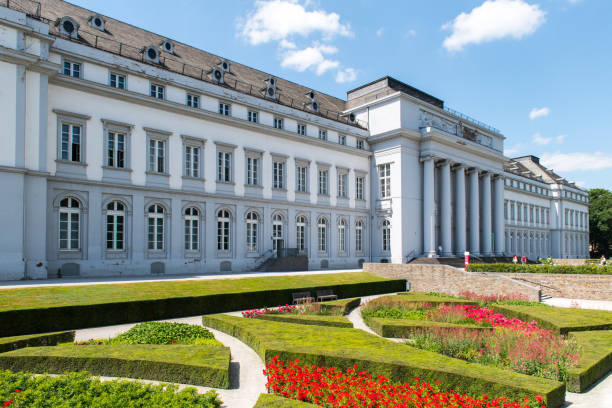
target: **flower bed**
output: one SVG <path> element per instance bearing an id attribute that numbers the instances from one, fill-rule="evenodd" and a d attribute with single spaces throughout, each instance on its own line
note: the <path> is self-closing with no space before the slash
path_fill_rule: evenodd
<path id="1" fill-rule="evenodd" d="M 415 378 L 400 384 L 392 384 L 383 374 L 373 378 L 371 374 L 358 370 L 357 366 L 348 369 L 344 372 L 334 367 L 299 365 L 299 360 L 291 361 L 286 367 L 276 355 L 268 363 L 264 372 L 268 378 L 267 387 L 273 393 L 284 397 L 315 404 L 327 408 L 368 408 L 372 407 L 389 408 L 416 407 L 437 407 L 441 408 L 460 407 L 492 407 L 519 408 L 544 407 L 542 396 L 537 395 L 531 401 L 527 396 L 522 402 L 512 402 L 503 397 L 492 398 L 485 394 L 475 397 L 451 391 L 444 392 L 440 391 L 440 381 L 433 384 Z"/>

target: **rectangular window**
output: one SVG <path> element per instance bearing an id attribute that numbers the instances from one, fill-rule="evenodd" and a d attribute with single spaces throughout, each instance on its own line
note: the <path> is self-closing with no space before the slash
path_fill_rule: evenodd
<path id="1" fill-rule="evenodd" d="M 546 209 L 546 224 L 549 225 L 550 223 L 549 213 L 549 209 Z"/>
<path id="2" fill-rule="evenodd" d="M 339 135 L 338 138 L 338 143 L 342 145 L 346 145 L 346 135 Z"/>
<path id="3" fill-rule="evenodd" d="M 165 87 L 161 85 L 155 84 L 151 84 L 150 87 L 150 96 L 159 99 L 164 99 L 165 89 Z"/>
<path id="4" fill-rule="evenodd" d="M 196 146 L 189 145 L 185 145 L 185 177 L 192 177 L 196 178 L 200 177 L 199 172 L 200 152 L 200 148 Z"/>
<path id="5" fill-rule="evenodd" d="M 108 132 L 108 139 L 107 162 L 107 166 L 110 167 L 121 168 L 125 168 L 125 141 L 126 135 L 122 133 L 112 132 Z"/>
<path id="6" fill-rule="evenodd" d="M 521 222 L 522 220 L 522 205 L 523 204 L 519 203 L 517 205 L 517 221 Z"/>
<path id="7" fill-rule="evenodd" d="M 328 170 L 326 169 L 320 169 L 318 173 L 319 173 L 319 189 L 318 193 L 322 195 L 327 195 L 328 193 Z"/>
<path id="8" fill-rule="evenodd" d="M 186 101 L 187 106 L 193 107 L 194 108 L 198 108 L 200 107 L 199 102 L 199 96 L 190 94 L 187 94 L 187 103 Z"/>
<path id="9" fill-rule="evenodd" d="M 365 148 L 365 144 L 363 140 L 359 139 L 358 139 L 356 143 L 357 150 L 358 149 L 364 150 Z"/>
<path id="10" fill-rule="evenodd" d="M 81 78 L 81 64 L 79 63 L 72 62 L 68 61 L 64 61 L 63 66 L 63 74 L 69 76 L 77 78 Z"/>
<path id="11" fill-rule="evenodd" d="M 69 124 L 62 124 L 61 145 L 61 160 L 77 162 L 81 162 L 81 126 Z"/>
<path id="12" fill-rule="evenodd" d="M 230 105 L 225 103 L 219 103 L 219 108 L 218 113 L 225 116 L 229 116 L 230 114 Z"/>
<path id="13" fill-rule="evenodd" d="M 247 116 L 248 121 L 251 122 L 258 123 L 258 112 L 254 111 L 248 111 Z"/>
<path id="14" fill-rule="evenodd" d="M 305 135 L 306 133 L 306 126 L 307 125 L 298 123 L 297 126 L 297 133 L 301 135 Z"/>
<path id="15" fill-rule="evenodd" d="M 356 179 L 356 199 L 361 200 L 365 199 L 364 198 L 364 177 L 362 176 L 357 176 Z"/>
<path id="16" fill-rule="evenodd" d="M 569 224 L 569 213 L 568 209 L 565 209 L 565 214 L 564 212 L 565 218 L 564 216 L 565 220 L 565 225 L 568 226 Z"/>
<path id="17" fill-rule="evenodd" d="M 296 191 L 301 192 L 307 192 L 307 172 L 308 168 L 305 166 L 297 166 L 296 169 Z"/>
<path id="18" fill-rule="evenodd" d="M 149 139 L 149 171 L 157 173 L 165 173 L 165 141 L 161 140 L 153 139 Z"/>
<path id="19" fill-rule="evenodd" d="M 283 118 L 275 117 L 274 116 L 273 124 L 274 128 L 279 129 L 283 129 L 284 127 L 284 123 Z"/>
<path id="20" fill-rule="evenodd" d="M 252 157 L 247 157 L 247 184 L 250 185 L 259 185 L 258 174 L 258 170 L 259 162 L 258 158 Z"/>
<path id="21" fill-rule="evenodd" d="M 379 175 L 380 193 L 380 198 L 382 199 L 391 197 L 390 190 L 390 163 L 386 163 L 378 166 Z"/>
<path id="22" fill-rule="evenodd" d="M 529 208 L 529 221 L 530 223 L 534 223 L 534 208 L 535 207 L 531 206 Z"/>
<path id="23" fill-rule="evenodd" d="M 345 173 L 342 173 L 338 174 L 338 197 L 345 198 L 347 197 L 347 181 L 348 175 Z"/>
<path id="24" fill-rule="evenodd" d="M 513 222 L 515 219 L 515 206 L 514 202 L 511 202 L 510 207 L 510 218 Z"/>
<path id="25" fill-rule="evenodd" d="M 284 189 L 284 162 L 274 161 L 273 166 L 273 185 L 272 187 L 276 189 Z"/>
<path id="26" fill-rule="evenodd" d="M 506 200 L 504 203 L 504 219 L 507 220 L 508 218 L 508 203 Z"/>
<path id="27" fill-rule="evenodd" d="M 217 180 L 221 182 L 231 182 L 231 153 L 227 152 L 219 151 L 218 154 L 218 169 Z"/>
<path id="28" fill-rule="evenodd" d="M 118 74 L 114 73 L 110 73 L 110 86 L 116 88 L 121 89 L 125 89 L 125 76 L 123 75 Z"/>
<path id="29" fill-rule="evenodd" d="M 535 220 L 538 225 L 540 222 L 540 207 L 536 207 Z"/>
<path id="30" fill-rule="evenodd" d="M 319 135 L 319 139 L 323 140 L 327 140 L 327 131 L 325 130 L 319 129 L 318 133 Z"/>
<path id="31" fill-rule="evenodd" d="M 361 223 L 360 220 L 357 224 L 355 232 L 355 246 L 356 252 L 362 252 L 363 248 L 363 228 Z"/>

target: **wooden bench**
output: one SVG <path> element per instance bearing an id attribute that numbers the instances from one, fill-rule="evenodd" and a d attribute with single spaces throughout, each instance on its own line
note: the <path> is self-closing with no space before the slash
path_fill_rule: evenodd
<path id="1" fill-rule="evenodd" d="M 315 301 L 313 297 L 311 297 L 310 292 L 295 292 L 297 293 L 292 293 L 293 303 L 296 304 L 301 304 L 311 302 Z"/>
<path id="2" fill-rule="evenodd" d="M 320 290 L 316 292 L 317 297 L 317 301 L 333 300 L 338 299 L 338 296 L 334 294 L 332 290 L 328 289 L 329 290 Z"/>

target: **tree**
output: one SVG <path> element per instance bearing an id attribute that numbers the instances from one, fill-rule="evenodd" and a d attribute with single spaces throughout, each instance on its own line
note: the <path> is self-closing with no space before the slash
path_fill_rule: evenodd
<path id="1" fill-rule="evenodd" d="M 598 256 L 605 255 L 607 258 L 611 253 L 610 247 L 612 244 L 612 192 L 605 189 L 598 188 L 589 190 L 590 210 L 589 224 L 590 228 L 590 242 L 592 246 L 592 252 L 594 256 Z"/>

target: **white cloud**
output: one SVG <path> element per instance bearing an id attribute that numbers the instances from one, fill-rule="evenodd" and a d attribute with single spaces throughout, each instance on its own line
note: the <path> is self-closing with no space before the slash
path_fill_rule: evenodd
<path id="1" fill-rule="evenodd" d="M 357 77 L 357 73 L 355 69 L 351 68 L 345 68 L 347 69 L 339 70 L 337 73 L 336 78 L 336 82 L 340 83 L 344 83 L 351 82 L 355 81 Z"/>
<path id="2" fill-rule="evenodd" d="M 612 168 L 612 154 L 600 152 L 588 153 L 581 152 L 567 153 L 554 152 L 556 153 L 544 153 L 541 158 L 541 163 L 545 166 L 560 172 L 567 171 L 586 170 L 598 170 Z"/>
<path id="3" fill-rule="evenodd" d="M 278 0 L 264 1 L 260 0 L 255 2 L 255 11 L 248 15 L 239 28 L 241 29 L 240 35 L 244 37 L 250 44 L 255 45 L 286 39 L 294 35 L 306 37 L 313 33 L 320 33 L 327 38 L 331 38 L 336 35 L 351 36 L 352 32 L 349 24 L 340 23 L 340 16 L 336 13 L 319 10 L 308 11 L 295 0 Z"/>
<path id="4" fill-rule="evenodd" d="M 376 35 L 379 37 L 381 37 L 384 31 L 384 27 L 379 28 L 376 32 Z"/>
<path id="5" fill-rule="evenodd" d="M 575 184 L 579 187 L 583 188 L 586 187 L 586 182 L 584 181 L 576 181 Z"/>
<path id="6" fill-rule="evenodd" d="M 468 13 L 461 13 L 454 20 L 443 25 L 443 29 L 451 30 L 451 34 L 444 39 L 443 46 L 449 51 L 461 51 L 466 45 L 483 43 L 509 37 L 520 39 L 535 32 L 545 21 L 545 12 L 537 5 L 531 5 L 522 0 L 487 0 L 481 5 L 473 9 Z"/>
<path id="7" fill-rule="evenodd" d="M 537 144 L 538 145 L 548 145 L 553 143 L 557 144 L 561 144 L 565 141 L 566 135 L 561 135 L 554 137 L 545 137 L 543 136 L 538 132 L 533 135 L 532 139 L 533 143 Z"/>
<path id="8" fill-rule="evenodd" d="M 516 144 L 511 147 L 505 147 L 504 150 L 504 155 L 508 157 L 514 157 L 518 156 L 524 151 L 524 147 L 523 144 L 518 143 L 520 144 Z"/>
<path id="9" fill-rule="evenodd" d="M 550 109 L 547 107 L 543 107 L 541 108 L 534 108 L 530 111 L 529 116 L 530 119 L 533 120 L 537 118 L 548 116 L 550 113 Z"/>
<path id="10" fill-rule="evenodd" d="M 560 144 L 564 142 L 564 141 L 567 136 L 568 135 L 561 134 L 563 135 L 560 135 L 556 137 L 555 138 L 556 143 Z"/>
<path id="11" fill-rule="evenodd" d="M 324 54 L 335 54 L 338 48 L 328 45 L 314 43 L 313 46 L 298 50 L 292 50 L 285 53 L 281 62 L 281 66 L 285 68 L 291 68 L 297 70 L 298 72 L 302 72 L 308 69 L 313 69 L 317 75 L 321 75 L 330 69 L 336 68 L 340 65 L 339 61 L 327 59 Z"/>
<path id="12" fill-rule="evenodd" d="M 297 48 L 297 46 L 294 42 L 284 39 L 282 39 L 279 43 L 279 47 L 286 49 L 293 49 Z"/>
<path id="13" fill-rule="evenodd" d="M 407 30 L 409 31 L 405 33 L 404 37 L 406 38 L 416 36 L 416 30 L 412 29 L 409 29 L 411 30 Z"/>

